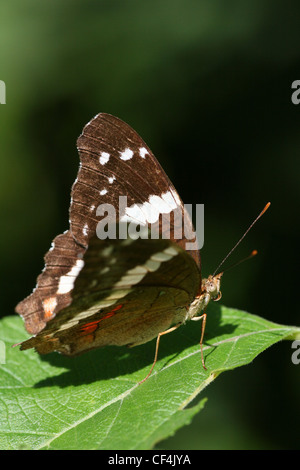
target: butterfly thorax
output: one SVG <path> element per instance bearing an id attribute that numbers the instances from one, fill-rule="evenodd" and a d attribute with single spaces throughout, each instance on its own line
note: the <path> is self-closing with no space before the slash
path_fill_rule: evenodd
<path id="1" fill-rule="evenodd" d="M 187 314 L 187 319 L 190 319 L 201 314 L 205 309 L 210 301 L 211 300 L 218 301 L 221 297 L 220 285 L 221 281 L 221 277 L 223 273 L 220 273 L 214 276 L 210 275 L 209 277 L 202 280 L 200 293 L 191 304 Z"/>

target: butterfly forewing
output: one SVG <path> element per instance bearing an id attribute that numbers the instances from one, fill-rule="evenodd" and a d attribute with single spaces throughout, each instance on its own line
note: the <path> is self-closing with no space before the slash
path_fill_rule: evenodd
<path id="1" fill-rule="evenodd" d="M 127 196 L 127 207 L 135 207 L 140 203 L 141 211 L 135 210 L 137 217 L 133 220 L 138 223 L 138 218 L 142 219 L 147 216 L 147 206 L 142 207 L 152 195 L 160 196 L 167 193 L 171 204 L 176 205 L 181 205 L 180 198 L 176 201 L 170 191 L 174 188 L 147 145 L 130 126 L 115 117 L 105 114 L 100 114 L 87 124 L 77 142 L 80 159 L 80 167 L 77 179 L 72 188 L 72 201 L 70 211 L 70 222 L 72 232 L 77 241 L 84 245 L 88 243 L 89 235 L 93 236 L 98 219 L 95 212 L 99 204 L 111 204 L 116 208 L 118 221 L 120 216 L 119 211 L 119 196 Z M 130 213 L 134 215 L 134 208 Z"/>
<path id="2" fill-rule="evenodd" d="M 186 238 L 184 230 L 179 232 L 181 236 L 177 239 L 174 230 L 174 224 L 183 226 L 183 217 L 187 228 L 192 232 L 192 224 L 179 196 L 169 179 L 149 148 L 142 139 L 130 126 L 114 116 L 102 113 L 98 115 L 86 125 L 77 142 L 80 159 L 80 167 L 78 175 L 72 189 L 72 198 L 70 210 L 70 225 L 72 233 L 77 241 L 84 246 L 88 246 L 88 238 L 94 234 L 99 219 L 96 214 L 99 205 L 108 204 L 112 205 L 116 211 L 117 222 L 121 220 L 149 225 L 158 223 L 158 231 L 161 231 L 161 216 L 170 217 L 171 221 L 170 233 L 167 237 L 176 242 L 185 249 Z M 120 196 L 126 196 L 127 209 L 125 214 L 120 213 Z M 200 260 L 197 249 L 190 252 L 200 268 Z"/>

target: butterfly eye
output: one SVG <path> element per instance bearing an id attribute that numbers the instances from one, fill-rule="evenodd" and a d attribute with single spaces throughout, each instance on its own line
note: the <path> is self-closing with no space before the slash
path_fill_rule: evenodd
<path id="1" fill-rule="evenodd" d="M 208 282 L 206 288 L 209 293 L 212 294 L 216 291 L 216 287 L 214 282 Z"/>

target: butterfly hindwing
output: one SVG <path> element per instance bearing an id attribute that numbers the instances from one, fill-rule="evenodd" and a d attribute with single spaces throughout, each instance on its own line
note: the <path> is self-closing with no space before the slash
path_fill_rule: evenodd
<path id="1" fill-rule="evenodd" d="M 19 303 L 16 307 L 16 312 L 23 317 L 27 331 L 31 334 L 36 334 L 43 329 L 48 321 L 61 310 L 72 302 L 71 292 L 73 283 L 82 265 L 82 259 L 86 250 L 76 242 L 70 232 L 68 231 L 63 234 L 57 236 L 53 241 L 50 249 L 45 256 L 45 267 L 42 273 L 38 276 L 37 285 L 32 294 Z"/>
<path id="2" fill-rule="evenodd" d="M 178 246 L 169 240 L 118 240 L 106 242 L 95 237 L 90 240 L 89 248 L 83 258 L 84 266 L 77 278 L 72 293 L 72 304 L 60 311 L 37 336 L 22 343 L 21 349 L 34 347 L 41 353 L 57 350 L 69 355 L 77 354 L 85 350 L 107 345 L 133 345 L 147 342 L 172 325 L 184 322 L 186 313 L 197 291 L 200 274 L 192 258 Z M 128 241 L 133 249 L 129 250 Z"/>

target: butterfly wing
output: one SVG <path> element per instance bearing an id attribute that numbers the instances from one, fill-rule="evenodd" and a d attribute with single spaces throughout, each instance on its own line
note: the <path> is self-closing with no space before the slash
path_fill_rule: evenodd
<path id="1" fill-rule="evenodd" d="M 44 329 L 34 337 L 22 343 L 21 349 L 35 348 L 39 353 L 46 353 L 56 350 L 68 355 L 75 355 L 86 350 L 108 345 L 135 345 L 147 342 L 172 325 L 184 322 L 190 304 L 193 300 L 197 291 L 200 275 L 198 268 L 192 258 L 176 244 L 168 240 L 110 240 L 109 242 L 93 237 L 83 259 L 84 266 L 77 277 L 73 288 L 71 305 L 63 309 L 52 319 L 48 321 Z"/>
<path id="2" fill-rule="evenodd" d="M 41 274 L 37 277 L 37 285 L 31 294 L 16 306 L 16 312 L 22 316 L 25 322 L 26 330 L 31 334 L 37 334 L 46 326 L 47 322 L 57 314 L 61 310 L 72 303 L 72 298 L 71 293 L 75 279 L 81 268 L 83 261 L 83 257 L 86 249 L 77 243 L 69 230 L 54 239 L 50 249 L 44 257 L 45 263 L 45 267 Z"/>
<path id="3" fill-rule="evenodd" d="M 100 337 L 105 326 L 120 320 L 125 325 L 122 344 L 140 341 L 145 334 L 146 326 L 140 328 L 144 332 L 133 332 L 130 337 L 128 332 L 133 325 L 142 324 L 144 313 L 154 335 L 163 330 L 166 322 L 169 326 L 169 320 L 163 321 L 169 314 L 173 321 L 175 316 L 172 295 L 180 297 L 180 307 L 185 308 L 193 300 L 201 283 L 199 250 L 186 251 L 185 231 L 178 239 L 176 230 L 178 223 L 192 231 L 192 223 L 174 187 L 146 144 L 132 128 L 118 118 L 103 113 L 98 115 L 87 124 L 77 142 L 80 159 L 80 167 L 71 194 L 69 230 L 55 238 L 45 258 L 45 267 L 37 281 L 37 286 L 31 295 L 17 305 L 16 310 L 24 319 L 27 332 L 38 336 L 23 344 L 38 346 L 41 353 L 43 348 L 37 341 L 44 340 L 49 332 L 48 345 L 53 342 L 53 349 L 62 350 L 62 344 L 66 345 L 65 354 L 77 348 L 72 345 L 71 337 L 85 337 L 81 350 L 87 349 L 87 327 L 83 331 L 84 321 L 93 324 L 90 329 L 95 328 L 91 347 L 98 347 L 105 340 Z M 109 205 L 115 208 L 115 223 L 124 222 L 158 227 L 159 240 L 145 240 L 130 246 L 130 241 L 99 240 L 95 234 L 99 220 L 97 210 L 100 205 Z M 131 292 L 124 295 L 122 308 L 110 315 L 115 303 L 102 308 L 101 304 L 113 292 L 120 296 L 122 291 L 117 283 L 131 270 L 146 263 L 157 253 L 161 253 L 168 248 L 178 250 L 179 255 L 169 259 L 156 270 L 147 272 L 140 281 L 130 285 L 128 276 L 127 282 Z M 170 215 L 170 228 L 168 240 L 164 240 L 164 226 L 161 217 Z M 183 271 L 189 279 L 189 286 L 183 287 L 186 283 L 178 270 L 178 259 L 184 265 Z M 155 319 L 151 315 L 156 304 L 157 323 L 163 328 L 154 328 Z M 124 210 L 120 209 L 120 196 L 126 197 L 127 204 Z M 96 281 L 94 288 L 88 286 L 83 290 L 82 283 Z M 115 258 L 116 265 L 114 269 L 108 264 Z M 106 329 L 106 337 L 113 336 L 110 330 Z M 92 314 L 85 317 L 85 313 L 90 307 Z M 100 306 L 97 311 L 93 310 L 99 300 Z M 148 281 L 146 292 L 140 291 Z M 174 287 L 172 283 L 173 278 L 179 279 Z M 134 271 L 133 279 L 138 279 L 138 274 Z M 59 332 L 50 340 L 56 328 Z M 97 266 L 93 265 L 90 256 L 96 261 Z M 95 254 L 96 247 L 103 255 Z M 111 253 L 106 258 L 102 253 Z M 77 320 L 71 320 L 75 314 Z M 98 321 L 96 329 L 94 321 Z M 163 303 L 162 296 L 166 295 Z"/>
<path id="4" fill-rule="evenodd" d="M 104 113 L 100 113 L 86 125 L 77 141 L 77 145 L 80 157 L 80 166 L 78 175 L 72 189 L 72 196 L 70 210 L 70 229 L 76 241 L 87 247 L 89 238 L 94 235 L 98 219 L 96 213 L 98 205 L 109 204 L 116 208 L 116 220 L 151 225 L 159 222 L 159 216 L 166 216 L 171 215 L 171 229 L 168 237 L 185 249 L 187 240 L 184 234 L 193 232 L 192 223 L 176 190 L 154 155 L 139 135 L 127 124 L 115 117 Z M 127 205 L 125 215 L 119 212 L 119 196 L 127 196 Z M 180 224 L 184 219 L 185 229 L 177 239 L 174 223 Z M 190 250 L 190 254 L 200 269 L 200 258 L 198 250 Z M 196 241 L 193 237 L 190 242 Z"/>

